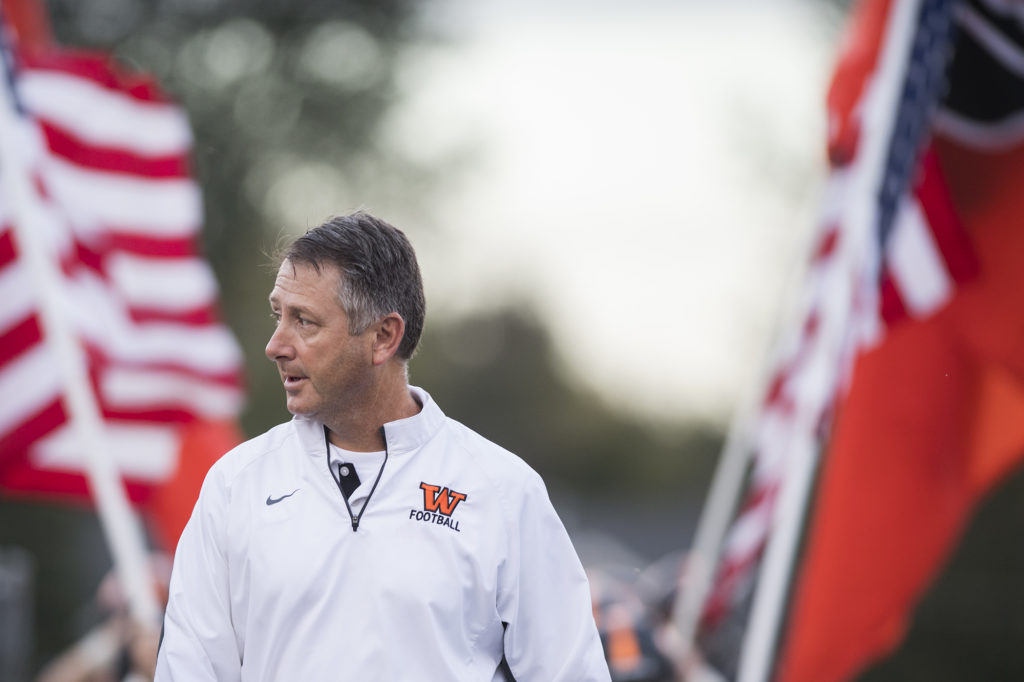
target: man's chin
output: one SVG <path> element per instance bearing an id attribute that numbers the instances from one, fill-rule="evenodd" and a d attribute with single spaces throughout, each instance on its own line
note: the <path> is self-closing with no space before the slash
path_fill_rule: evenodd
<path id="1" fill-rule="evenodd" d="M 314 407 L 302 401 L 289 398 L 286 402 L 286 408 L 288 412 L 295 416 L 299 416 L 308 417 L 314 415 L 316 411 Z"/>

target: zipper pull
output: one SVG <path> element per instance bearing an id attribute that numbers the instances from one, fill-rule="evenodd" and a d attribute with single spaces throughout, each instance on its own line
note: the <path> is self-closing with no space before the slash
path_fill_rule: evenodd
<path id="1" fill-rule="evenodd" d="M 351 518 L 352 528 L 355 533 L 358 529 L 359 521 L 359 516 L 354 514 Z"/>

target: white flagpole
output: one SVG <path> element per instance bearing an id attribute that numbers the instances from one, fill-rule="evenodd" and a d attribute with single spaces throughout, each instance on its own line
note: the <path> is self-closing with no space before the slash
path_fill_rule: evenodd
<path id="1" fill-rule="evenodd" d="M 831 324 L 823 324 L 822 333 L 828 335 L 822 346 L 824 352 L 812 361 L 821 363 L 809 400 L 800 406 L 799 433 L 807 435 L 794 448 L 783 484 L 741 653 L 738 682 L 763 682 L 772 676 L 776 644 L 806 507 L 816 468 L 818 447 L 812 436 L 818 411 L 813 408 L 814 399 L 828 400 L 820 391 L 836 389 L 840 382 L 841 360 L 851 335 L 861 332 L 848 326 L 859 322 L 853 318 L 854 287 L 864 284 L 851 279 L 834 299 L 826 303 L 835 317 Z M 847 199 L 843 217 L 849 246 L 843 248 L 843 258 L 851 273 L 876 274 L 870 264 L 879 262 L 875 257 L 876 193 L 882 180 L 887 147 L 892 131 L 921 0 L 895 0 L 889 11 L 879 67 L 864 96 L 861 157 L 853 172 L 851 197 Z"/>
<path id="2" fill-rule="evenodd" d="M 86 459 L 86 472 L 115 568 L 125 591 L 132 615 L 144 627 L 158 628 L 161 610 L 157 603 L 141 526 L 129 502 L 117 467 L 106 444 L 101 412 L 90 382 L 84 353 L 62 310 L 60 287 L 61 275 L 55 257 L 49 252 L 38 196 L 30 183 L 30 166 L 25 154 L 37 133 L 18 113 L 16 95 L 11 91 L 13 66 L 5 44 L 1 44 L 4 66 L 0 88 L 0 189 L 4 203 L 9 209 L 21 258 L 31 277 L 38 299 L 38 308 L 44 339 L 54 353 L 60 374 L 71 425 Z"/>
<path id="3" fill-rule="evenodd" d="M 725 537 L 742 489 L 748 464 L 752 457 L 752 432 L 759 405 L 763 397 L 765 380 L 761 378 L 754 389 L 744 400 L 732 421 L 696 531 L 673 607 L 673 620 L 680 642 L 679 658 L 685 666 L 691 662 L 699 620 L 713 583 L 714 573 Z M 768 362 L 761 362 L 763 368 L 768 366 Z"/>
<path id="4" fill-rule="evenodd" d="M 780 330 L 776 328 L 758 363 L 758 376 L 747 388 L 732 419 L 707 498 L 702 510 L 673 607 L 673 621 L 679 644 L 678 658 L 685 668 L 693 662 L 698 625 L 714 582 L 715 575 L 746 478 L 750 462 L 755 458 L 756 434 L 770 382 L 779 366 L 780 349 L 786 347 L 779 344 Z M 802 267 L 791 270 L 795 278 L 788 283 L 783 296 L 784 302 L 779 317 L 783 325 L 802 318 L 805 312 L 801 307 L 804 303 L 801 279 L 807 276 Z"/>

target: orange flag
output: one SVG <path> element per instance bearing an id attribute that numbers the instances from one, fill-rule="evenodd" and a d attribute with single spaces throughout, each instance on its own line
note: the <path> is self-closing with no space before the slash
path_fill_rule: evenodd
<path id="1" fill-rule="evenodd" d="M 781 639 L 778 680 L 849 680 L 898 647 L 906 631 L 913 609 L 948 559 L 977 503 L 1024 458 L 1024 309 L 1019 300 L 1024 287 L 1024 231 L 1020 229 L 1024 206 L 1024 141 L 1006 124 L 1014 105 L 976 87 L 968 98 L 958 78 L 973 76 L 973 86 L 1002 79 L 998 57 L 985 55 L 983 34 L 990 38 L 1013 19 L 964 2 L 950 76 L 951 90 L 933 125 L 933 145 L 956 215 L 964 227 L 977 263 L 977 276 L 958 286 L 948 305 L 924 319 L 906 319 L 888 329 L 882 343 L 857 358 L 848 392 L 841 402 L 823 461 L 818 491 L 811 509 L 805 553 L 796 573 L 788 626 Z M 861 9 L 861 27 L 865 15 L 879 16 L 883 2 L 871 2 Z"/>
<path id="2" fill-rule="evenodd" d="M 243 440 L 236 420 L 202 420 L 193 422 L 183 428 L 177 466 L 172 477 L 154 489 L 146 505 L 147 517 L 154 533 L 162 546 L 171 553 L 176 548 L 179 537 L 189 519 L 208 469 L 218 458 Z"/>

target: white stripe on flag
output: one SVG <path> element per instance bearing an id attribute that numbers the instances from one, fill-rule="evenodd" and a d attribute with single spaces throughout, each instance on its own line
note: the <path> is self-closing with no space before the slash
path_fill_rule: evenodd
<path id="1" fill-rule="evenodd" d="M 114 285 L 131 306 L 159 309 L 170 312 L 182 312 L 211 305 L 217 296 L 217 285 L 208 264 L 196 258 L 145 258 L 118 252 L 107 261 L 108 271 Z"/>
<path id="2" fill-rule="evenodd" d="M 192 328 L 174 324 L 154 323 L 135 327 L 131 339 L 119 339 L 113 345 L 114 356 L 120 361 L 128 363 L 155 364 L 174 362 L 194 371 L 211 374 L 223 374 L 236 372 L 242 359 L 239 349 L 232 334 L 222 325 Z"/>
<path id="3" fill-rule="evenodd" d="M 153 237 L 188 237 L 195 234 L 201 221 L 201 199 L 199 189 L 191 179 L 152 179 L 94 171 L 73 165 L 53 156 L 48 156 L 44 162 L 44 172 L 47 183 L 57 202 L 64 206 L 75 207 L 75 211 L 66 215 L 67 219 L 75 223 L 97 223 L 108 228 L 140 230 Z"/>
<path id="4" fill-rule="evenodd" d="M 38 344 L 29 351 L 23 354 L 14 362 L 7 363 L 0 372 L 0 395 L 5 397 L 0 403 L 0 434 L 5 434 L 43 408 L 60 395 L 61 383 L 54 356 L 44 344 Z"/>
<path id="5" fill-rule="evenodd" d="M 886 263 L 900 293 L 901 297 L 909 312 L 914 316 L 927 316 L 952 297 L 953 284 L 918 201 L 904 199 L 900 204 L 885 257 Z"/>
<path id="6" fill-rule="evenodd" d="M 19 81 L 19 90 L 27 109 L 38 117 L 61 127 L 87 142 L 100 146 L 128 149 L 135 153 L 153 156 L 188 152 L 192 139 L 185 115 L 176 107 L 167 103 L 145 102 L 74 75 L 45 70 L 27 70 Z M 102 112 L 102 116 L 81 114 L 83 112 Z"/>
<path id="7" fill-rule="evenodd" d="M 774 500 L 766 500 L 764 504 L 760 504 L 748 510 L 736 520 L 728 536 L 724 556 L 730 558 L 744 558 L 748 557 L 760 548 L 770 527 L 771 517 L 774 510 Z"/>
<path id="8" fill-rule="evenodd" d="M 105 442 L 122 474 L 130 478 L 152 481 L 163 481 L 173 474 L 177 463 L 180 439 L 175 429 L 167 426 L 137 425 L 126 422 L 107 421 L 104 431 Z M 65 425 L 35 443 L 30 454 L 33 464 L 42 469 L 81 471 L 84 466 L 83 454 L 79 440 L 70 425 Z"/>
<path id="9" fill-rule="evenodd" d="M 784 471 L 788 452 L 787 447 L 792 436 L 792 416 L 779 410 L 770 408 L 763 411 L 760 423 L 756 426 L 757 436 L 758 452 L 754 462 L 753 480 L 758 483 L 768 481 L 777 481 Z"/>
<path id="10" fill-rule="evenodd" d="M 165 407 L 181 407 L 210 418 L 220 418 L 231 417 L 238 413 L 242 405 L 241 389 L 184 375 L 179 372 L 114 367 L 104 373 L 100 381 L 100 389 L 106 406 L 116 409 L 125 408 L 138 409 L 150 406 Z"/>
<path id="11" fill-rule="evenodd" d="M 34 312 L 38 299 L 31 285 L 31 281 L 21 261 L 17 260 L 0 269 L 0 307 L 0 333 L 24 320 L 30 313 Z"/>
<path id="12" fill-rule="evenodd" d="M 49 202 L 41 201 L 35 206 L 34 223 L 37 233 L 37 245 L 54 258 L 62 257 L 70 253 L 73 243 L 73 236 L 67 228 L 67 222 L 59 210 Z M 42 152 L 43 143 L 38 137 L 36 128 L 23 128 L 24 134 L 17 138 L 18 144 L 26 158 L 38 158 Z M 13 217 L 10 212 L 10 207 L 0 203 L 0 224 L 10 228 L 14 234 Z M 11 180 L 3 176 L 3 169 L 0 169 L 0 182 L 10 182 Z M 17 237 L 13 239 L 17 248 Z"/>
<path id="13" fill-rule="evenodd" d="M 84 339 L 104 352 L 114 361 L 137 365 L 174 363 L 200 373 L 223 374 L 236 372 L 242 360 L 240 349 L 228 329 L 220 324 L 201 326 L 182 325 L 171 322 L 153 322 L 137 325 L 128 318 L 124 307 L 99 278 L 89 271 L 80 271 L 65 289 L 67 307 L 65 311 Z"/>

